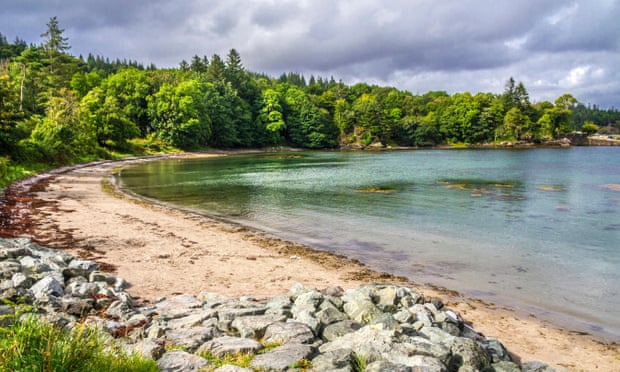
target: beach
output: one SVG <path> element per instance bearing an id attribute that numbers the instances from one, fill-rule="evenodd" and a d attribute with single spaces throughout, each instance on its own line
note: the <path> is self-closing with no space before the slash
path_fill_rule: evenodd
<path id="1" fill-rule="evenodd" d="M 124 166 L 149 159 L 134 159 L 117 162 L 105 162 L 68 169 L 53 175 L 30 192 L 36 201 L 29 210 L 30 227 L 23 232 L 46 246 L 67 250 L 73 254 L 99 262 L 101 266 L 130 282 L 129 294 L 145 303 L 152 302 L 159 298 L 181 293 L 197 294 L 202 290 L 232 296 L 251 295 L 255 297 L 265 297 L 287 292 L 296 282 L 319 289 L 332 286 L 351 288 L 370 282 L 396 282 L 402 285 L 404 279 L 370 271 L 359 262 L 272 237 L 259 231 L 146 201 L 118 192 L 110 174 Z M 485 336 L 498 338 L 519 361 L 540 360 L 560 370 L 581 371 L 614 371 L 620 363 L 620 351 L 617 344 L 595 339 L 591 336 L 559 328 L 527 314 L 522 314 L 502 306 L 464 297 L 453 291 L 408 283 L 426 296 L 439 298 Z"/>

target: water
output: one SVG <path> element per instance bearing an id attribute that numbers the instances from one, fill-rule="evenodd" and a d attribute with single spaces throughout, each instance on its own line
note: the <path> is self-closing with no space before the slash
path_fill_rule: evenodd
<path id="1" fill-rule="evenodd" d="M 620 149 L 585 147 L 566 149 L 492 150 L 425 150 L 375 153 L 357 152 L 308 152 L 229 156 L 215 158 L 168 160 L 147 163 L 122 171 L 122 186 L 140 195 L 259 228 L 285 238 L 357 258 L 376 269 L 406 276 L 418 283 L 429 283 L 457 290 L 465 294 L 528 311 L 571 328 L 613 339 L 620 339 L 620 163 Z"/>

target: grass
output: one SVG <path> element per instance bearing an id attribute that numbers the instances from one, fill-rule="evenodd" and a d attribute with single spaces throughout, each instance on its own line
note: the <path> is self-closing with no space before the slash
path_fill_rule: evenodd
<path id="1" fill-rule="evenodd" d="M 127 355 L 119 350 L 114 351 L 106 342 L 106 337 L 95 329 L 80 325 L 69 331 L 61 329 L 35 317 L 30 316 L 16 322 L 7 328 L 0 327 L 0 371 L 119 371 L 135 372 L 159 371 L 157 364 L 151 360 L 146 360 L 134 355 Z"/>

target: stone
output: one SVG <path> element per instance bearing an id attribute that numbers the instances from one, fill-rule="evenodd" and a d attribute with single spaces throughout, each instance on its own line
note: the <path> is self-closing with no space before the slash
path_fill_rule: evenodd
<path id="1" fill-rule="evenodd" d="M 494 363 L 489 367 L 486 368 L 481 371 L 483 372 L 521 372 L 522 370 L 518 365 L 512 362 L 508 361 L 499 361 L 501 362 Z"/>
<path id="2" fill-rule="evenodd" d="M 383 329 L 390 330 L 396 330 L 400 329 L 400 325 L 398 321 L 395 320 L 391 313 L 384 313 L 383 314 L 372 319 L 369 323 L 369 325 L 379 326 Z"/>
<path id="3" fill-rule="evenodd" d="M 350 349 L 337 349 L 320 354 L 313 359 L 312 360 L 312 368 L 317 371 L 336 370 L 347 370 L 352 371 L 351 367 L 354 362 L 354 352 Z"/>
<path id="4" fill-rule="evenodd" d="M 555 370 L 551 368 L 546 364 L 541 362 L 535 361 L 531 361 L 529 362 L 523 363 L 521 367 L 522 372 L 556 372 Z"/>
<path id="5" fill-rule="evenodd" d="M 310 345 L 296 344 L 287 344 L 275 348 L 268 352 L 263 354 L 256 355 L 250 364 L 251 367 L 269 371 L 284 371 L 294 364 L 302 360 L 309 359 L 315 350 Z"/>
<path id="6" fill-rule="evenodd" d="M 201 326 L 199 327 L 194 327 L 186 329 L 172 330 L 166 332 L 165 336 L 167 340 L 172 346 L 185 348 L 189 351 L 194 351 L 204 343 L 220 335 L 219 332 L 215 327 L 207 327 Z"/>
<path id="7" fill-rule="evenodd" d="M 232 298 L 227 296 L 216 293 L 205 291 L 199 292 L 199 294 L 197 299 L 205 304 L 207 307 L 212 308 L 232 301 Z"/>
<path id="8" fill-rule="evenodd" d="M 217 315 L 220 321 L 231 321 L 237 318 L 237 317 L 255 315 L 264 315 L 267 309 L 268 308 L 264 307 L 237 308 L 236 308 L 225 307 L 217 309 Z"/>
<path id="9" fill-rule="evenodd" d="M 17 272 L 11 277 L 12 284 L 15 288 L 19 288 L 26 289 L 31 287 L 36 281 L 35 279 L 23 273 L 19 272 Z"/>
<path id="10" fill-rule="evenodd" d="M 497 363 L 503 361 L 511 361 L 511 358 L 507 350 L 502 343 L 495 339 L 490 339 L 490 338 L 480 345 L 487 351 L 487 352 L 491 357 L 493 363 Z"/>
<path id="11" fill-rule="evenodd" d="M 355 332 L 346 334 L 320 346 L 319 349 L 322 353 L 339 349 L 344 348 L 353 350 L 358 355 L 362 355 L 366 357 L 367 362 L 383 359 L 381 354 L 389 353 L 392 349 L 394 343 L 398 342 L 396 332 L 392 330 L 385 330 L 372 326 L 366 326 Z"/>
<path id="12" fill-rule="evenodd" d="M 176 350 L 167 352 L 156 362 L 161 372 L 189 372 L 198 371 L 204 368 L 209 364 L 207 360 L 196 355 L 184 351 Z"/>
<path id="13" fill-rule="evenodd" d="M 202 308 L 202 302 L 192 295 L 186 294 L 182 294 L 162 301 L 155 304 L 155 310 L 162 318 L 167 320 L 184 317 L 194 312 L 194 309 Z"/>
<path id="14" fill-rule="evenodd" d="M 18 262 L 14 260 L 9 260 L 5 261 L 0 261 L 0 278 L 9 279 L 11 279 L 13 275 L 21 271 L 21 264 Z"/>
<path id="15" fill-rule="evenodd" d="M 270 299 L 265 306 L 267 307 L 266 314 L 284 315 L 288 317 L 292 317 L 292 313 L 291 310 L 293 303 L 288 295 L 280 295 Z"/>
<path id="16" fill-rule="evenodd" d="M 162 340 L 155 339 L 151 338 L 146 338 L 137 342 L 133 347 L 134 351 L 140 356 L 146 359 L 151 359 L 156 360 L 161 358 L 165 351 L 164 345 Z"/>
<path id="17" fill-rule="evenodd" d="M 74 258 L 62 272 L 64 277 L 67 279 L 78 276 L 81 276 L 88 279 L 90 273 L 96 271 L 99 267 L 97 263 L 93 261 L 87 260 L 75 260 Z"/>
<path id="18" fill-rule="evenodd" d="M 263 348 L 261 344 L 254 340 L 246 338 L 226 336 L 218 337 L 204 343 L 198 348 L 197 353 L 205 353 L 209 352 L 216 357 L 222 357 L 226 355 L 233 355 L 239 353 L 250 353 L 254 354 Z"/>
<path id="19" fill-rule="evenodd" d="M 216 310 L 212 309 L 196 309 L 195 312 L 189 314 L 183 317 L 174 319 L 168 321 L 168 328 L 175 329 L 188 328 L 197 326 L 202 325 L 203 322 L 208 319 L 215 316 L 217 314 Z"/>
<path id="20" fill-rule="evenodd" d="M 344 320 L 329 325 L 323 329 L 322 334 L 322 338 L 326 341 L 332 341 L 346 334 L 359 330 L 363 326 L 359 323 L 351 320 Z"/>
<path id="21" fill-rule="evenodd" d="M 254 370 L 233 365 L 224 365 L 214 370 L 214 372 L 253 372 Z"/>
<path id="22" fill-rule="evenodd" d="M 295 321 L 303 323 L 307 325 L 312 331 L 315 335 L 319 333 L 319 329 L 321 322 L 313 316 L 313 312 L 308 310 L 304 310 L 296 313 L 293 318 Z"/>
<path id="23" fill-rule="evenodd" d="M 341 321 L 346 320 L 347 318 L 346 314 L 337 309 L 332 303 L 326 302 L 330 304 L 328 305 L 322 306 L 323 308 L 315 314 L 316 318 L 321 324 L 324 327 L 331 324 Z"/>
<path id="24" fill-rule="evenodd" d="M 314 335 L 311 329 L 306 324 L 292 321 L 294 322 L 279 322 L 271 324 L 267 327 L 263 338 L 264 342 L 276 342 L 284 344 L 291 343 L 297 343 L 301 344 L 314 342 Z"/>
<path id="25" fill-rule="evenodd" d="M 413 372 L 412 367 L 400 364 L 397 364 L 382 360 L 380 361 L 376 361 L 371 363 L 366 366 L 365 372 Z M 416 371 L 424 371 L 420 369 Z"/>
<path id="26" fill-rule="evenodd" d="M 412 368 L 412 371 L 437 372 L 446 372 L 450 370 L 439 360 L 435 358 L 429 356 L 417 355 L 410 356 L 402 355 L 397 355 L 392 357 L 390 361 L 398 365 L 408 366 Z M 479 370 L 473 369 L 472 372 L 478 371 Z M 464 371 L 459 371 L 460 372 L 466 372 Z"/>
<path id="27" fill-rule="evenodd" d="M 491 358 L 477 342 L 473 340 L 460 337 L 452 337 L 452 338 L 442 343 L 450 349 L 452 356 L 447 366 L 452 370 L 457 370 L 466 367 L 473 368 L 473 370 L 481 370 L 491 365 Z"/>
<path id="28" fill-rule="evenodd" d="M 383 312 L 369 300 L 353 300 L 344 304 L 344 311 L 351 319 L 363 324 L 367 324 L 375 318 L 383 314 Z"/>
<path id="29" fill-rule="evenodd" d="M 434 343 L 428 340 L 418 336 L 415 336 L 402 339 L 403 342 L 395 345 L 393 351 L 403 355 L 422 355 L 434 357 L 443 363 L 447 363 L 452 355 L 451 350 L 444 345 L 438 343 Z"/>
<path id="30" fill-rule="evenodd" d="M 47 296 L 63 296 L 64 294 L 63 285 L 54 277 L 49 276 L 40 280 L 33 285 L 30 289 L 36 299 L 43 299 Z"/>
<path id="31" fill-rule="evenodd" d="M 94 306 L 94 300 L 92 299 L 61 298 L 61 311 L 65 313 L 79 317 L 86 316 Z"/>
<path id="32" fill-rule="evenodd" d="M 235 318 L 232 322 L 231 325 L 239 334 L 242 337 L 259 339 L 263 337 L 268 326 L 277 322 L 283 322 L 287 319 L 285 315 L 269 314 L 264 315 L 248 316 L 243 316 Z"/>

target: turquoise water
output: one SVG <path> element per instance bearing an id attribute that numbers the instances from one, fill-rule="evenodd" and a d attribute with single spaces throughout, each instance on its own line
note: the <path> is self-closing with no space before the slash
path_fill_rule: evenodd
<path id="1" fill-rule="evenodd" d="M 121 177 L 122 187 L 143 196 L 262 229 L 282 237 L 359 259 L 376 269 L 406 276 L 418 283 L 429 283 L 457 290 L 465 294 L 528 311 L 568 327 L 620 340 L 620 172 L 620 149 L 584 147 L 567 149 L 489 150 L 423 150 L 373 153 L 361 152 L 315 152 L 242 155 L 197 159 L 174 159 L 147 163 L 124 170 Z"/>

